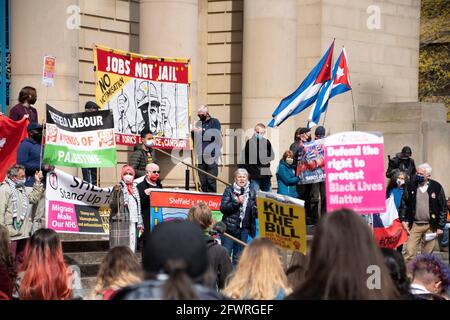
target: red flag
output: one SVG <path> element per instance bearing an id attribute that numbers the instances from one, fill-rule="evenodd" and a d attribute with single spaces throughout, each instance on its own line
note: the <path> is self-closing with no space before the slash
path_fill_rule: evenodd
<path id="1" fill-rule="evenodd" d="M 17 155 L 17 150 L 21 141 L 28 137 L 27 128 L 29 121 L 27 118 L 23 118 L 23 119 L 19 121 L 15 121 L 4 115 L 0 115 L 0 181 L 3 181 L 6 175 L 8 169 L 16 163 Z"/>

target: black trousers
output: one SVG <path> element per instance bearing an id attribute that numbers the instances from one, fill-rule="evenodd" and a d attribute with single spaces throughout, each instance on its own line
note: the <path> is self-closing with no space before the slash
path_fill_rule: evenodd
<path id="1" fill-rule="evenodd" d="M 310 205 L 312 224 L 316 225 L 320 217 L 321 217 L 326 213 L 326 197 L 325 182 L 317 182 L 319 183 L 315 183 L 311 184 L 311 201 Z M 319 203 L 320 205 L 320 215 L 319 217 Z"/>
<path id="2" fill-rule="evenodd" d="M 305 201 L 305 206 L 306 224 L 309 225 L 313 224 L 312 214 L 311 209 L 311 184 L 299 184 L 301 185 L 297 185 L 297 190 L 300 199 Z"/>
<path id="3" fill-rule="evenodd" d="M 199 171 L 198 170 L 201 187 L 201 188 L 203 192 L 209 192 L 216 193 L 217 191 L 217 184 L 216 179 L 213 178 Z M 218 175 L 218 167 L 217 163 L 208 164 L 206 163 L 200 163 L 202 164 L 198 164 L 198 168 L 211 174 L 217 177 Z"/>

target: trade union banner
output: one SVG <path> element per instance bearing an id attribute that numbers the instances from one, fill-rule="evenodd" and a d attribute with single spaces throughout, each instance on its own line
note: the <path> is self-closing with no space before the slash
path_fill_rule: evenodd
<path id="1" fill-rule="evenodd" d="M 64 172 L 57 169 L 47 174 L 45 201 L 46 227 L 61 233 L 94 234 L 109 234 L 109 217 L 110 211 L 108 201 L 111 195 L 112 187 L 106 188 L 100 188 L 96 186 Z"/>
<path id="2" fill-rule="evenodd" d="M 189 126 L 190 104 L 190 86 L 191 80 L 190 59 L 180 59 L 153 57 L 97 46 L 94 47 L 94 61 L 96 73 L 96 101 L 101 109 L 109 109 L 113 111 L 117 145 L 135 146 L 139 141 L 140 132 L 145 129 L 149 130 L 155 134 L 155 147 L 162 149 L 190 149 L 190 131 Z"/>
<path id="3" fill-rule="evenodd" d="M 46 142 L 44 152 L 43 162 L 48 164 L 72 167 L 94 168 L 105 167 L 114 167 L 117 165 L 116 154 L 116 146 L 114 136 L 114 122 L 112 113 L 106 110 L 95 112 L 86 112 L 67 114 L 60 112 L 47 104 Z"/>

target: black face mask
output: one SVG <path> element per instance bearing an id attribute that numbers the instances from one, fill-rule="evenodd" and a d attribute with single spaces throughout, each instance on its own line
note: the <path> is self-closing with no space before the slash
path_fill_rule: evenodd
<path id="1" fill-rule="evenodd" d="M 312 141 L 312 137 L 310 136 L 309 136 L 306 141 L 308 142 Z"/>
<path id="2" fill-rule="evenodd" d="M 31 136 L 33 137 L 31 137 L 35 142 L 40 143 L 41 143 L 42 137 L 42 133 L 37 133 Z"/>
<path id="3" fill-rule="evenodd" d="M 200 115 L 198 116 L 200 120 L 200 121 L 204 122 L 206 119 L 207 118 L 206 115 Z"/>

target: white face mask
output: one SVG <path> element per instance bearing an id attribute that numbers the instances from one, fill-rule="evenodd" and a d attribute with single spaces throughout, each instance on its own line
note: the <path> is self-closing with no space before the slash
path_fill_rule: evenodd
<path id="1" fill-rule="evenodd" d="M 17 186 L 22 187 L 25 185 L 26 180 L 25 178 L 23 179 L 17 179 L 15 182 Z"/>
<path id="2" fill-rule="evenodd" d="M 396 181 L 398 186 L 402 186 L 405 182 L 405 180 L 401 179 L 397 179 L 397 181 Z"/>
<path id="3" fill-rule="evenodd" d="M 147 140 L 146 143 L 147 148 L 148 147 L 152 147 L 154 144 L 154 140 Z"/>
<path id="4" fill-rule="evenodd" d="M 290 165 L 294 164 L 293 163 L 293 158 L 286 158 L 286 163 Z"/>
<path id="5" fill-rule="evenodd" d="M 132 183 L 134 179 L 133 175 L 132 175 L 126 174 L 128 175 L 124 175 L 123 179 L 125 183 Z"/>

